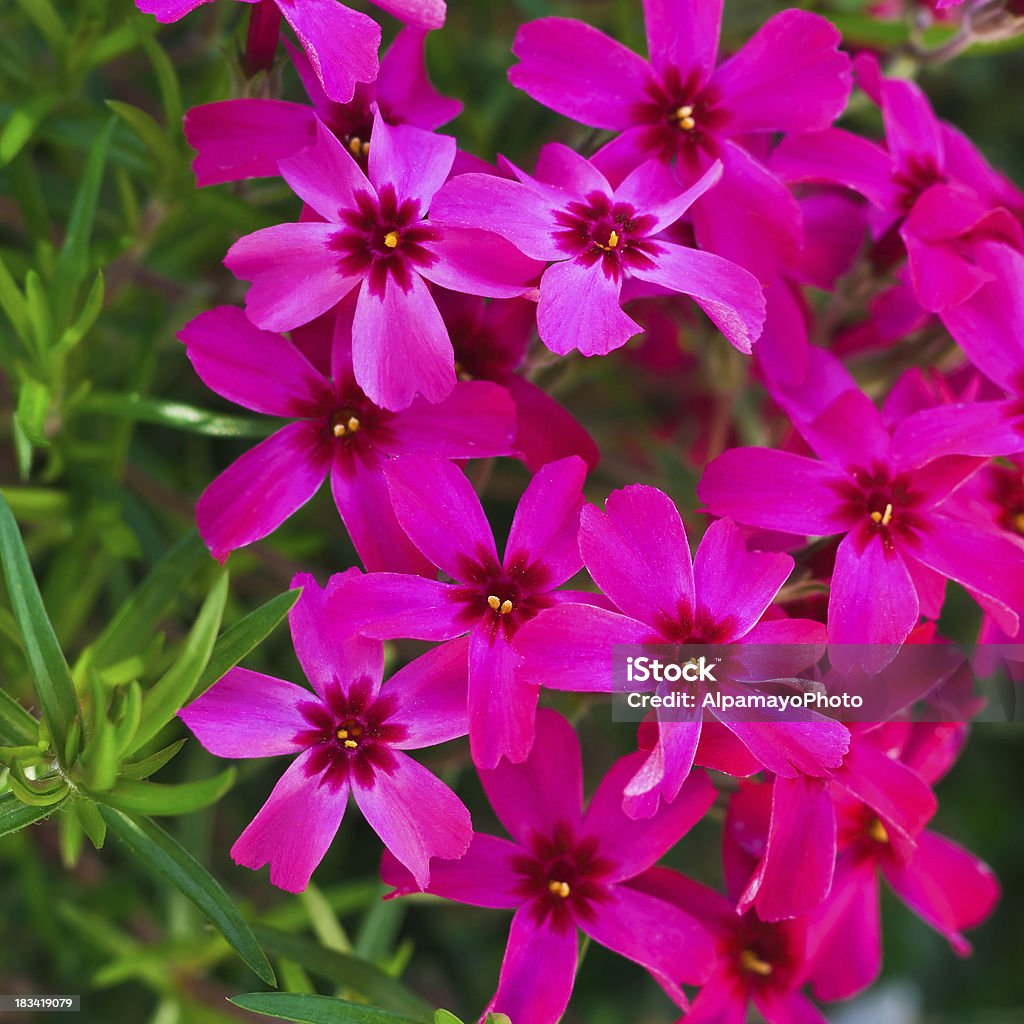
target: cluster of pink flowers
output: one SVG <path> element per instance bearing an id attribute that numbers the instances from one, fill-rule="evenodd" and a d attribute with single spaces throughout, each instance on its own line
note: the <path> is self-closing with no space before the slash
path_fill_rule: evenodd
<path id="1" fill-rule="evenodd" d="M 296 756 L 231 854 L 287 891 L 302 891 L 333 839 L 350 794 L 386 848 L 382 874 L 398 895 L 425 890 L 467 904 L 515 911 L 492 1009 L 520 1024 L 555 1024 L 571 998 L 579 930 L 645 968 L 693 1024 L 742 1022 L 751 1000 L 771 1024 L 823 1021 L 811 999 L 842 1000 L 868 986 L 880 970 L 879 876 L 961 955 L 969 948 L 961 932 L 989 915 L 999 888 L 983 862 L 926 827 L 937 807 L 932 787 L 954 762 L 967 734 L 963 724 L 700 721 L 643 723 L 635 752 L 614 763 L 584 807 L 579 738 L 565 718 L 537 704 L 542 691 L 610 692 L 616 643 L 890 644 L 934 640 L 948 580 L 963 586 L 983 609 L 982 640 L 1015 638 L 1024 612 L 1024 196 L 910 82 L 886 78 L 873 55 L 847 56 L 830 21 L 799 9 L 777 13 L 730 57 L 718 55 L 722 0 L 644 0 L 647 58 L 578 20 L 545 17 L 519 28 L 510 83 L 565 117 L 612 135 L 589 157 L 556 142 L 542 146 L 532 171 L 485 163 L 436 130 L 462 109 L 431 86 L 423 62 L 424 33 L 445 20 L 442 0 L 377 0 L 405 23 L 378 66 L 379 26 L 335 0 L 252 0 L 249 66 L 267 66 L 284 17 L 301 45 L 286 47 L 311 103 L 235 98 L 191 110 L 184 121 L 199 186 L 276 174 L 296 194 L 295 219 L 238 239 L 224 262 L 248 287 L 244 308 L 213 308 L 179 333 L 199 377 L 226 400 L 289 422 L 230 466 L 198 498 L 198 528 L 216 559 L 270 534 L 330 480 L 334 502 L 363 564 L 331 577 L 324 590 L 308 576 L 290 618 L 295 648 L 311 689 L 236 667 L 181 714 L 206 748 L 223 757 Z M 697 492 L 710 522 L 694 553 L 673 499 L 651 486 L 624 486 L 597 507 L 582 492 L 599 452 L 578 421 L 523 372 L 533 335 L 555 355 L 607 356 L 668 310 L 700 311 L 746 359 L 765 392 L 775 448 L 728 447 L 706 465 Z M 723 787 L 725 894 L 657 865 L 716 801 L 708 771 L 735 781 Z M 406 752 L 468 735 L 473 764 L 507 839 L 476 831 L 462 800 Z M 462 461 L 503 456 L 520 460 L 532 474 L 501 549 Z M 942 367 L 910 370 L 866 394 L 843 359 L 892 348 L 923 329 L 949 341 Z M 861 256 L 884 281 L 859 322 L 820 330 L 809 290 L 828 293 Z M 881 111 L 885 139 L 873 141 L 835 126 L 856 84 Z M 382 683 L 384 640 L 431 641 L 435 646 Z M 778 598 L 800 563 L 826 599 L 780 602 Z M 136 0 L 140 9 L 173 21 L 208 0 Z M 594 587 L 564 589 L 585 568 Z"/>

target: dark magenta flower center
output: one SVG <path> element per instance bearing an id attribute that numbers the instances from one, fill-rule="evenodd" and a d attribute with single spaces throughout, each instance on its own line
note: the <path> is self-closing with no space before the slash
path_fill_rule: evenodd
<path id="1" fill-rule="evenodd" d="M 296 742 L 314 751 L 308 765 L 308 775 L 323 776 L 325 783 L 340 786 L 352 773 L 361 784 L 370 785 L 375 771 L 389 772 L 395 763 L 390 747 L 407 736 L 405 726 L 388 722 L 397 710 L 397 702 L 388 695 L 373 697 L 373 689 L 369 678 L 354 681 L 346 694 L 337 679 L 328 687 L 323 701 L 312 699 L 300 705 L 300 710 L 309 725 L 294 738 Z"/>
<path id="2" fill-rule="evenodd" d="M 702 86 L 696 72 L 683 79 L 677 68 L 666 68 L 661 81 L 652 81 L 647 88 L 648 99 L 633 108 L 632 117 L 637 125 L 647 127 L 640 142 L 647 151 L 667 161 L 679 155 L 687 155 L 702 151 L 714 156 L 718 154 L 719 145 L 716 137 L 728 119 L 727 113 L 717 106 L 718 99 L 715 86 Z"/>
<path id="3" fill-rule="evenodd" d="M 913 540 L 923 528 L 925 522 L 919 511 L 923 496 L 913 485 L 910 475 L 906 473 L 893 474 L 889 467 L 877 465 L 871 469 L 855 468 L 851 470 L 851 481 L 840 490 L 844 511 L 861 521 L 871 534 L 879 534 L 886 550 L 893 550 L 897 540 Z"/>
<path id="4" fill-rule="evenodd" d="M 904 213 L 908 213 L 922 193 L 934 185 L 946 182 L 946 177 L 931 158 L 910 156 L 899 170 L 894 173 L 894 183 L 897 189 L 897 206 Z"/>
<path id="5" fill-rule="evenodd" d="M 989 497 L 996 506 L 997 510 L 996 520 L 1000 526 L 1017 534 L 1024 535 L 1024 470 L 1018 466 L 1005 466 L 993 465 L 990 470 Z"/>
<path id="6" fill-rule="evenodd" d="M 509 559 L 507 568 L 488 559 L 477 561 L 466 559 L 461 574 L 461 585 L 451 588 L 452 599 L 461 605 L 460 619 L 469 629 L 481 624 L 495 636 L 500 634 L 509 639 L 526 621 L 554 603 L 549 593 L 555 582 L 551 574 L 540 561 L 530 562 L 526 553 Z"/>
<path id="7" fill-rule="evenodd" d="M 802 958 L 798 937 L 792 926 L 785 922 L 774 924 L 759 921 L 753 914 L 746 914 L 740 922 L 735 933 L 729 940 L 728 950 L 737 979 L 747 987 L 766 988 L 782 992 L 789 991 L 796 981 Z"/>
<path id="8" fill-rule="evenodd" d="M 653 256 L 659 252 L 658 246 L 647 239 L 656 222 L 652 216 L 639 214 L 632 205 L 624 202 L 614 202 L 601 192 L 591 192 L 585 200 L 571 202 L 566 208 L 555 215 L 558 226 L 554 236 L 556 242 L 563 251 L 579 258 L 588 267 L 600 262 L 607 276 L 618 277 L 622 269 L 653 266 Z"/>
<path id="9" fill-rule="evenodd" d="M 342 226 L 332 239 L 332 247 L 340 256 L 339 272 L 347 276 L 366 275 L 372 294 L 383 295 L 384 284 L 390 275 L 404 292 L 410 290 L 412 274 L 419 268 L 431 266 L 438 259 L 423 244 L 441 239 L 441 232 L 423 219 L 419 202 L 413 199 L 398 201 L 393 185 L 384 185 L 378 198 L 363 190 L 355 195 L 356 208 L 338 211 Z"/>
<path id="10" fill-rule="evenodd" d="M 598 841 L 591 837 L 578 839 L 569 825 L 561 824 L 550 837 L 535 835 L 530 839 L 530 851 L 513 859 L 512 866 L 521 876 L 516 891 L 529 902 L 539 924 L 552 917 L 556 926 L 571 927 L 578 920 L 592 919 L 606 896 L 606 879 L 612 868 L 612 863 L 598 854 Z"/>

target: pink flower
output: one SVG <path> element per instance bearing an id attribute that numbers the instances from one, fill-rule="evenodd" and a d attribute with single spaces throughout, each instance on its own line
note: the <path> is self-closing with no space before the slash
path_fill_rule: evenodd
<path id="1" fill-rule="evenodd" d="M 532 747 L 539 686 L 520 680 L 517 633 L 537 612 L 562 600 L 581 599 L 583 595 L 555 591 L 581 568 L 576 542 L 586 465 L 574 456 L 545 466 L 533 478 L 520 499 L 502 559 L 498 557 L 492 532 L 479 500 L 467 478 L 448 462 L 424 456 L 406 456 L 390 461 L 385 470 L 397 519 L 415 546 L 455 582 L 447 583 L 406 575 L 378 573 L 353 578 L 336 594 L 331 611 L 340 634 L 360 633 L 381 639 L 404 637 L 434 641 L 469 635 L 468 655 L 470 740 L 474 763 L 489 769 L 503 757 L 522 762 Z"/>
<path id="2" fill-rule="evenodd" d="M 304 590 L 289 616 L 295 651 L 314 692 L 285 681 L 236 667 L 179 714 L 206 749 L 217 756 L 239 758 L 297 754 L 261 809 L 230 850 L 235 862 L 255 870 L 269 863 L 271 883 L 292 892 L 303 891 L 341 824 L 350 791 L 370 825 L 421 886 L 429 883 L 431 857 L 460 858 L 468 849 L 473 832 L 469 812 L 448 787 L 405 753 L 466 735 L 464 648 L 456 644 L 426 654 L 382 684 L 383 644 L 357 637 L 342 642 L 326 628 L 325 604 L 351 570 L 320 590 L 311 576 L 299 575 L 292 582 Z"/>
<path id="3" fill-rule="evenodd" d="M 183 118 L 186 138 L 197 154 L 192 164 L 198 187 L 278 174 L 278 162 L 316 143 L 317 121 L 322 121 L 365 168 L 373 119 L 374 102 L 389 125 L 410 124 L 430 131 L 455 118 L 463 108 L 460 102 L 440 95 L 429 81 L 424 61 L 425 31 L 406 27 L 400 31 L 382 59 L 376 82 L 356 86 L 354 97 L 347 104 L 329 100 L 305 53 L 285 44 L 313 105 L 272 99 L 230 99 L 192 107 Z"/>
<path id="4" fill-rule="evenodd" d="M 785 138 L 773 155 L 769 164 L 789 182 L 828 181 L 861 193 L 875 208 L 874 234 L 885 242 L 890 232 L 897 233 L 907 254 L 910 277 L 919 303 L 928 311 L 939 312 L 956 307 L 993 277 L 979 264 L 974 250 L 983 241 L 1001 241 L 1024 248 L 1024 230 L 1012 211 L 1024 207 L 1024 197 L 1006 178 L 992 169 L 964 135 L 937 119 L 923 91 L 912 82 L 882 78 L 876 59 L 863 55 L 856 61 L 862 86 L 880 104 L 886 130 L 887 148 L 838 128 Z"/>
<path id="5" fill-rule="evenodd" d="M 793 569 L 793 559 L 782 553 L 748 552 L 741 530 L 726 520 L 710 525 L 692 562 L 683 522 L 670 498 L 654 488 L 636 485 L 611 493 L 603 511 L 588 504 L 582 512 L 579 541 L 584 563 L 602 592 L 615 604 L 616 610 L 569 602 L 543 612 L 524 628 L 517 647 L 524 661 L 520 673 L 525 680 L 559 690 L 611 692 L 614 688 L 612 662 L 614 645 L 636 644 L 769 643 L 821 643 L 824 638 L 820 624 L 799 620 L 760 620 Z M 759 763 L 788 777 L 804 771 L 819 775 L 840 762 L 848 740 L 845 727 L 816 715 L 812 723 L 722 722 Z M 662 722 L 656 743 L 625 790 L 627 814 L 643 817 L 654 812 L 660 799 L 672 801 L 690 772 L 702 731 L 702 709 L 695 709 L 692 721 Z"/>
<path id="6" fill-rule="evenodd" d="M 846 391 L 812 422 L 795 424 L 821 460 L 761 447 L 728 450 L 708 466 L 698 486 L 698 495 L 712 513 L 765 529 L 810 536 L 844 535 L 836 555 L 828 609 L 829 642 L 833 644 L 901 644 L 917 623 L 921 612 L 936 618 L 941 608 L 946 578 L 964 585 L 1015 635 L 1024 609 L 1024 576 L 1008 568 L 1021 563 L 1024 547 L 1003 532 L 980 529 L 944 502 L 990 457 L 1024 450 L 1019 408 L 1013 402 L 971 402 L 936 406 L 905 417 L 890 431 L 871 402 L 861 391 Z"/>
<path id="7" fill-rule="evenodd" d="M 371 82 L 377 77 L 378 67 L 377 53 L 381 39 L 381 28 L 369 17 L 333 0 L 272 0 L 292 28 L 307 54 L 326 93 L 335 101 L 344 103 L 351 100 L 356 82 Z M 136 0 L 136 6 L 142 12 L 152 14 L 162 23 L 174 22 L 210 0 Z M 271 0 L 239 0 L 249 4 L 260 3 L 265 8 Z"/>
<path id="8" fill-rule="evenodd" d="M 317 325 L 316 331 L 332 332 L 330 379 L 313 366 L 298 348 L 282 336 L 254 328 L 239 308 L 219 307 L 195 318 L 178 333 L 199 376 L 218 394 L 251 410 L 294 420 L 235 461 L 208 486 L 199 499 L 196 512 L 199 531 L 216 559 L 223 561 L 231 551 L 268 535 L 314 495 L 326 478 L 330 479 L 333 497 L 356 549 L 367 568 L 426 573 L 431 566 L 409 541 L 396 520 L 382 470 L 389 457 L 404 452 L 424 452 L 460 459 L 510 453 L 515 429 L 515 409 L 506 391 L 488 382 L 459 382 L 445 400 L 433 406 L 420 398 L 400 413 L 388 412 L 372 404 L 354 381 L 351 354 L 351 310 L 340 311 L 336 323 Z"/>
<path id="9" fill-rule="evenodd" d="M 677 160 L 688 181 L 716 159 L 724 161 L 723 183 L 696 202 L 692 214 L 699 244 L 751 269 L 764 280 L 800 259 L 800 210 L 784 184 L 757 159 L 760 140 L 775 132 L 806 132 L 826 128 L 843 111 L 850 91 L 849 59 L 838 51 L 839 32 L 824 18 L 797 10 L 782 11 L 767 21 L 739 52 L 716 67 L 723 0 L 644 0 L 649 62 L 590 26 L 567 18 L 543 18 L 519 29 L 512 51 L 522 61 L 508 72 L 512 83 L 546 106 L 587 125 L 622 133 L 595 155 L 595 163 L 615 183 L 646 159 Z"/>
<path id="10" fill-rule="evenodd" d="M 678 983 L 702 983 L 713 961 L 708 935 L 686 911 L 626 884 L 649 868 L 701 818 L 714 799 L 714 791 L 704 774 L 692 776 L 674 803 L 664 805 L 657 816 L 639 823 L 622 814 L 622 787 L 637 767 L 636 754 L 619 761 L 602 780 L 585 813 L 581 813 L 582 771 L 579 742 L 571 726 L 556 713 L 545 709 L 537 715 L 537 741 L 527 761 L 480 772 L 480 778 L 491 805 L 513 841 L 477 832 L 464 859 L 435 864 L 427 891 L 468 905 L 515 910 L 498 988 L 486 1011 L 506 1014 L 517 1024 L 555 1024 L 562 1016 L 570 998 L 577 961 L 577 928 L 599 943 L 648 969 L 680 1007 L 687 1003 Z M 401 895 L 415 891 L 408 873 L 385 853 L 381 876 Z"/>
<path id="11" fill-rule="evenodd" d="M 492 300 L 486 303 L 480 298 L 437 289 L 434 295 L 453 344 L 457 372 L 461 380 L 491 380 L 507 389 L 516 406 L 516 456 L 521 457 L 532 473 L 548 463 L 573 455 L 583 458 L 590 469 L 596 468 L 600 458 L 598 448 L 582 425 L 558 402 L 522 372 L 528 345 L 535 327 L 536 304 L 526 299 Z"/>
<path id="12" fill-rule="evenodd" d="M 909 838 L 884 810 L 880 812 L 838 788 L 834 792 L 838 825 L 839 856 L 832 894 L 817 916 L 824 938 L 818 957 L 814 992 L 822 999 L 843 999 L 871 983 L 880 971 L 882 950 L 879 914 L 879 873 L 899 898 L 928 925 L 944 936 L 959 955 L 966 956 L 971 950 L 961 931 L 978 924 L 990 914 L 999 896 L 999 885 L 988 866 L 944 836 L 922 829 Z M 922 786 L 931 786 L 947 771 L 958 754 L 966 734 L 966 725 L 894 723 L 864 735 L 857 743 L 872 745 L 914 775 Z"/>
<path id="13" fill-rule="evenodd" d="M 566 147 L 553 143 L 544 149 L 542 171 L 549 181 L 557 169 L 558 187 L 520 172 L 520 182 L 489 175 L 472 173 L 455 176 L 438 193 L 433 204 L 433 216 L 444 223 L 481 227 L 504 236 L 528 256 L 553 263 L 541 277 L 537 322 L 541 340 L 553 351 L 563 355 L 577 348 L 584 355 L 605 355 L 642 330 L 620 307 L 623 282 L 632 278 L 692 297 L 739 350 L 749 352 L 760 331 L 765 314 L 759 282 L 744 269 L 715 255 L 688 248 L 658 237 L 720 178 L 721 165 L 714 164 L 692 188 L 682 192 L 672 174 L 656 160 L 642 164 L 615 189 L 590 162 Z"/>
<path id="14" fill-rule="evenodd" d="M 752 911 L 739 914 L 731 900 L 673 871 L 654 867 L 630 883 L 634 888 L 689 912 L 711 933 L 716 966 L 679 1024 L 742 1024 L 747 1018 L 747 1006 L 752 1003 L 770 1024 L 826 1024 L 825 1019 L 801 990 L 811 976 L 818 948 L 818 938 L 807 917 L 771 923 L 760 921 Z"/>
<path id="15" fill-rule="evenodd" d="M 353 364 L 357 383 L 374 403 L 391 411 L 407 407 L 418 392 L 434 403 L 448 396 L 455 382 L 454 359 L 448 334 L 425 281 L 472 294 L 507 297 L 522 294 L 541 267 L 496 235 L 470 228 L 444 227 L 424 218 L 428 207 L 452 167 L 456 141 L 407 125 L 391 127 L 376 112 L 366 177 L 352 156 L 326 127 L 318 123 L 316 144 L 280 164 L 281 173 L 290 186 L 324 221 L 275 225 L 242 238 L 231 247 L 224 262 L 237 277 L 253 282 L 245 300 L 248 317 L 266 330 L 287 330 L 305 324 L 334 307 L 348 293 L 358 288 L 353 333 Z"/>

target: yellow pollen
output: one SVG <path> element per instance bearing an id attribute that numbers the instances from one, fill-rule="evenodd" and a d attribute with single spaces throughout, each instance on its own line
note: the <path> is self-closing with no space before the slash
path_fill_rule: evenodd
<path id="1" fill-rule="evenodd" d="M 344 740 L 348 739 L 349 734 L 347 729 L 343 728 L 338 729 L 336 734 L 338 739 Z"/>
<path id="2" fill-rule="evenodd" d="M 393 249 L 397 247 L 399 243 L 399 236 L 397 231 L 392 230 L 387 233 L 384 238 L 384 244 L 389 248 Z"/>
<path id="3" fill-rule="evenodd" d="M 674 114 L 674 119 L 683 130 L 691 130 L 695 127 L 696 123 L 693 117 L 694 109 L 692 105 L 686 105 L 678 107 Z"/>
<path id="4" fill-rule="evenodd" d="M 870 518 L 875 524 L 879 524 L 883 526 L 888 526 L 893 518 L 893 505 L 887 502 L 884 513 L 876 511 L 870 512 Z"/>
<path id="5" fill-rule="evenodd" d="M 360 421 L 356 416 L 351 415 L 345 420 L 340 414 L 332 420 L 332 431 L 335 437 L 340 438 L 356 432 L 360 429 L 361 425 Z"/>
<path id="6" fill-rule="evenodd" d="M 1019 512 L 1014 516 L 1012 521 L 1015 530 L 1019 533 L 1024 534 L 1024 512 Z"/>
<path id="7" fill-rule="evenodd" d="M 344 747 L 347 749 L 356 749 L 358 746 L 358 742 L 355 740 L 349 739 L 344 741 Z"/>
<path id="8" fill-rule="evenodd" d="M 364 141 L 357 137 L 353 137 L 349 140 L 348 147 L 349 151 L 353 156 L 358 158 L 367 156 L 369 148 L 369 143 Z"/>
<path id="9" fill-rule="evenodd" d="M 510 614 L 513 609 L 513 603 L 507 599 L 501 603 L 499 610 L 499 614 L 504 615 Z"/>
<path id="10" fill-rule="evenodd" d="M 868 835 L 874 840 L 879 843 L 887 843 L 889 840 L 889 835 L 884 825 L 877 817 L 871 824 L 868 830 Z"/>
<path id="11" fill-rule="evenodd" d="M 346 426 L 349 433 L 353 433 L 359 430 L 361 425 L 359 419 L 352 415 L 347 421 Z"/>
<path id="12" fill-rule="evenodd" d="M 548 886 L 549 890 L 552 894 L 564 899 L 570 895 L 571 890 L 569 885 L 565 881 L 551 880 Z"/>
<path id="13" fill-rule="evenodd" d="M 614 248 L 618 246 L 619 242 L 619 237 L 618 233 L 614 230 L 612 230 L 609 235 L 608 242 L 607 241 L 608 248 Z"/>
<path id="14" fill-rule="evenodd" d="M 500 609 L 501 603 L 500 599 L 495 595 L 490 595 L 487 599 L 488 604 L 491 609 L 496 611 Z"/>
<path id="15" fill-rule="evenodd" d="M 746 971 L 762 977 L 769 977 L 773 972 L 773 968 L 771 964 L 761 959 L 756 953 L 748 949 L 742 952 L 741 957 L 741 966 Z"/>

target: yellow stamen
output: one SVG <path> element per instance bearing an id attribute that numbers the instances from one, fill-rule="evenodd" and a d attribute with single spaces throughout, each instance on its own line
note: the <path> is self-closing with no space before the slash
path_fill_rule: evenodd
<path id="1" fill-rule="evenodd" d="M 549 890 L 552 894 L 564 899 L 570 895 L 571 890 L 569 885 L 563 881 L 553 880 L 549 882 Z"/>
<path id="2" fill-rule="evenodd" d="M 513 609 L 513 603 L 507 599 L 501 603 L 499 610 L 499 614 L 504 615 L 510 614 Z"/>
<path id="3" fill-rule="evenodd" d="M 353 433 L 359 430 L 361 425 L 359 419 L 353 415 L 345 422 L 349 433 Z"/>
<path id="4" fill-rule="evenodd" d="M 762 977 L 769 977 L 773 972 L 773 968 L 771 964 L 763 960 L 753 951 L 748 949 L 743 951 L 741 955 L 741 965 L 744 970 Z"/>
<path id="5" fill-rule="evenodd" d="M 876 511 L 870 512 L 870 518 L 875 524 L 879 524 L 883 526 L 888 526 L 893 518 L 893 505 L 887 502 L 884 513 Z"/>
<path id="6" fill-rule="evenodd" d="M 674 119 L 683 130 L 692 130 L 696 123 L 693 117 L 694 109 L 692 105 L 679 106 L 675 112 Z"/>
<path id="7" fill-rule="evenodd" d="M 500 609 L 501 603 L 500 599 L 495 595 L 490 595 L 487 599 L 488 604 L 491 609 L 496 611 Z"/>
<path id="8" fill-rule="evenodd" d="M 393 230 L 387 233 L 384 238 L 384 244 L 389 248 L 393 249 L 397 247 L 399 243 L 399 236 L 397 231 Z"/>
<path id="9" fill-rule="evenodd" d="M 355 740 L 349 739 L 344 741 L 344 747 L 347 749 L 356 749 L 358 746 L 358 742 Z"/>
<path id="10" fill-rule="evenodd" d="M 1012 519 L 1014 529 L 1019 533 L 1024 534 L 1024 512 L 1019 512 Z"/>
<path id="11" fill-rule="evenodd" d="M 614 230 L 612 230 L 609 235 L 607 244 L 608 248 L 614 248 L 618 246 L 619 242 L 619 237 L 618 233 Z"/>
<path id="12" fill-rule="evenodd" d="M 337 738 L 343 740 L 347 739 L 349 735 L 348 730 L 344 728 L 339 728 L 337 731 Z"/>
<path id="13" fill-rule="evenodd" d="M 868 830 L 868 835 L 875 841 L 879 843 L 888 843 L 889 839 L 888 833 L 884 825 L 877 817 L 871 824 Z"/>

